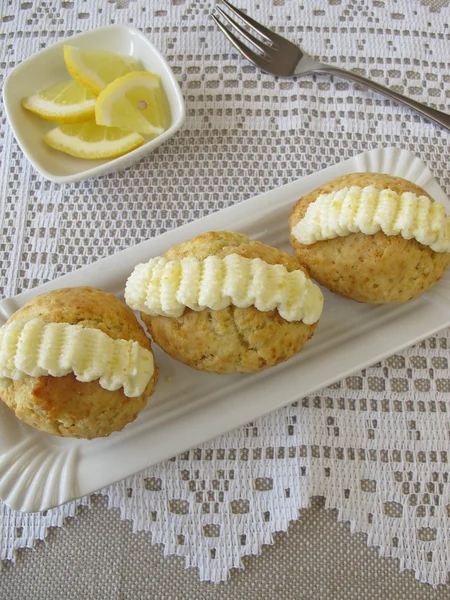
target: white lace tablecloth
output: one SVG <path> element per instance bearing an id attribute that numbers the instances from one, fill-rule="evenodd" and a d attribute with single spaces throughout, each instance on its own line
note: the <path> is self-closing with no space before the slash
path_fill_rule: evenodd
<path id="1" fill-rule="evenodd" d="M 424 160 L 446 192 L 450 193 L 449 134 L 412 113 L 354 84 L 321 76 L 279 81 L 254 69 L 232 50 L 209 16 L 214 3 L 204 0 L 113 0 L 98 2 L 91 0 L 3 0 L 0 9 L 0 78 L 32 53 L 68 35 L 108 23 L 128 23 L 142 30 L 167 58 L 181 86 L 187 104 L 187 124 L 177 136 L 140 163 L 124 172 L 67 186 L 52 185 L 36 173 L 25 160 L 0 109 L 0 284 L 2 297 L 13 295 L 162 232 L 330 165 L 368 149 L 386 145 L 409 149 Z M 378 546 L 382 555 L 399 558 L 400 569 L 413 569 L 418 580 L 435 585 L 446 582 L 450 567 L 450 331 L 443 332 L 292 405 L 101 491 L 137 531 L 149 531 L 151 542 L 164 544 L 164 553 L 185 556 L 186 565 L 198 567 L 201 580 L 225 581 L 231 568 L 240 566 L 243 555 L 260 553 L 261 545 L 271 543 L 274 531 L 286 530 L 312 496 L 325 496 L 326 506 L 336 508 L 340 519 L 351 521 L 352 530 L 368 533 L 368 544 Z M 412 97 L 450 113 L 450 2 L 442 0 L 261 0 L 257 3 L 240 0 L 240 5 L 321 60 L 361 73 Z M 0 559 L 13 560 L 18 549 L 31 546 L 90 500 L 86 498 L 40 514 L 17 514 L 0 502 Z"/>

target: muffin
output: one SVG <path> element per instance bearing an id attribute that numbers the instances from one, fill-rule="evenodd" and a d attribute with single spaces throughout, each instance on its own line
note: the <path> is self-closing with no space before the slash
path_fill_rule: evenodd
<path id="1" fill-rule="evenodd" d="M 136 418 L 154 391 L 157 375 L 150 341 L 131 310 L 113 295 L 91 287 L 77 287 L 57 290 L 35 297 L 13 314 L 0 330 L 0 397 L 22 421 L 43 432 L 59 436 L 91 439 L 110 435 L 113 431 L 119 431 Z"/>
<path id="2" fill-rule="evenodd" d="M 360 302 L 379 304 L 407 301 L 427 290 L 439 280 L 450 263 L 450 219 L 445 213 L 445 208 L 430 197 L 425 190 L 406 180 L 384 174 L 365 172 L 342 176 L 318 188 L 298 200 L 289 219 L 292 246 L 297 259 L 307 267 L 312 278 L 335 293 Z"/>
<path id="3" fill-rule="evenodd" d="M 198 370 L 219 374 L 235 372 L 254 373 L 277 364 L 288 359 L 300 351 L 313 334 L 322 310 L 323 298 L 321 291 L 310 279 L 306 270 L 289 254 L 253 240 L 242 234 L 224 231 L 206 233 L 169 249 L 163 256 L 137 266 L 127 282 L 125 300 L 130 307 L 138 311 L 154 341 L 171 357 Z"/>

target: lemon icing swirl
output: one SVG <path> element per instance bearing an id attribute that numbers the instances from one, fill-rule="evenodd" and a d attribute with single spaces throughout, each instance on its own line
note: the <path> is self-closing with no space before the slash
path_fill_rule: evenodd
<path id="1" fill-rule="evenodd" d="M 263 312 L 277 309 L 281 317 L 288 321 L 302 321 L 307 324 L 314 324 L 321 315 L 323 304 L 323 296 L 319 288 L 300 270 L 289 272 L 282 264 L 271 265 L 258 258 L 248 259 L 236 254 L 231 254 L 223 258 L 210 256 L 203 260 L 188 257 L 178 260 L 170 260 L 164 257 L 157 257 L 144 264 L 137 265 L 127 282 L 125 292 L 125 301 L 131 308 L 153 316 L 157 315 L 179 318 L 187 307 L 197 312 L 205 309 L 220 310 L 232 305 L 242 309 L 252 306 Z"/>
<path id="2" fill-rule="evenodd" d="M 97 329 L 62 323 L 45 323 L 41 318 L 35 318 L 27 322 L 13 321 L 0 329 L 0 385 L 5 388 L 14 380 L 22 380 L 26 375 L 37 377 L 48 375 L 59 378 L 73 372 L 78 381 L 90 382 L 98 379 L 101 386 L 106 390 L 113 391 L 123 387 L 124 394 L 128 397 L 137 397 L 143 393 L 154 372 L 153 356 L 150 351 L 140 346 L 138 342 L 111 338 L 105 333 Z"/>
<path id="3" fill-rule="evenodd" d="M 312 244 L 320 240 L 326 240 L 359 232 L 370 235 L 381 231 L 388 236 L 400 235 L 405 239 L 413 239 L 437 252 L 450 252 L 450 218 L 446 213 L 445 207 L 440 203 L 431 201 L 428 197 L 406 192 L 400 195 L 389 189 L 380 190 L 373 186 L 364 187 L 352 186 L 320 196 L 308 206 L 305 216 L 292 228 L 292 234 L 297 241 L 303 244 Z"/>

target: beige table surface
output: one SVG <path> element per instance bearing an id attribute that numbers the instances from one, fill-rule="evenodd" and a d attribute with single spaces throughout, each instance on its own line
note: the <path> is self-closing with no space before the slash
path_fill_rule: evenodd
<path id="1" fill-rule="evenodd" d="M 429 585 L 418 582 L 410 572 L 399 573 L 397 561 L 379 557 L 375 548 L 367 548 L 364 534 L 351 534 L 347 524 L 337 522 L 335 512 L 324 510 L 322 498 L 314 497 L 311 508 L 302 511 L 300 520 L 291 524 L 287 533 L 276 534 L 274 544 L 264 547 L 260 556 L 243 557 L 243 570 L 233 570 L 227 583 L 215 584 L 200 582 L 196 569 L 185 569 L 182 558 L 163 555 L 162 547 L 151 546 L 146 533 L 132 534 L 130 522 L 120 521 L 117 509 L 106 510 L 104 498 L 92 497 L 92 507 L 80 509 L 78 518 L 68 520 L 64 531 L 53 530 L 45 543 L 39 542 L 35 550 L 20 550 L 15 565 L 8 563 L 0 573 L 0 597 L 4 600 L 34 599 L 63 600 L 107 599 L 112 600 L 211 600 L 215 599 L 232 600 L 257 599 L 262 600 L 441 600 L 450 598 L 450 588 L 441 585 L 436 591 Z"/>

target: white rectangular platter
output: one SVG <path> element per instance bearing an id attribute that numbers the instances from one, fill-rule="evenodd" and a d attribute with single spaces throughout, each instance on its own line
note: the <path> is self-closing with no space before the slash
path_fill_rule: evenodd
<path id="1" fill-rule="evenodd" d="M 44 510 L 91 493 L 260 416 L 301 398 L 432 334 L 450 324 L 450 271 L 437 285 L 419 298 L 401 305 L 375 306 L 360 304 L 326 292 L 324 312 L 315 335 L 300 354 L 287 362 L 256 375 L 211 375 L 195 371 L 171 359 L 155 347 L 155 357 L 160 369 L 160 378 L 154 395 L 136 421 L 108 438 L 90 441 L 58 438 L 41 433 L 20 422 L 8 408 L 0 402 L 0 498 L 12 509 L 31 512 Z M 0 324 L 33 296 L 57 288 L 91 284 L 122 298 L 126 280 L 136 264 L 162 253 L 172 245 L 210 230 L 230 230 L 245 233 L 268 244 L 289 250 L 287 220 L 293 205 L 298 198 L 331 179 L 352 172 L 375 171 L 403 177 L 420 185 L 450 210 L 450 202 L 424 163 L 409 152 L 393 148 L 381 148 L 357 156 L 319 172 L 163 234 L 41 286 L 0 302 Z"/>

